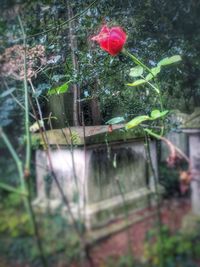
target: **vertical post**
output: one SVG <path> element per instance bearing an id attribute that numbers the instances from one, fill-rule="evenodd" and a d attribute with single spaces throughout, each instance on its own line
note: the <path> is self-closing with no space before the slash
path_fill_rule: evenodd
<path id="1" fill-rule="evenodd" d="M 189 137 L 189 148 L 191 164 L 192 177 L 191 188 L 191 196 L 192 208 L 192 212 L 196 215 L 200 215 L 200 133 L 196 133 L 194 134 L 190 134 Z"/>
<path id="2" fill-rule="evenodd" d="M 75 24 L 74 20 L 70 21 L 69 22 L 69 37 L 71 52 L 72 62 L 73 68 L 76 73 L 78 72 L 78 62 L 76 53 L 77 49 L 77 39 L 74 32 Z M 80 89 L 79 87 L 75 82 L 72 87 L 73 87 L 73 122 L 74 126 L 79 126 L 80 116 L 80 102 L 76 101 L 79 99 L 80 99 Z M 70 1 L 67 1 L 68 17 L 69 21 L 73 16 L 73 10 L 71 6 L 70 5 Z"/>

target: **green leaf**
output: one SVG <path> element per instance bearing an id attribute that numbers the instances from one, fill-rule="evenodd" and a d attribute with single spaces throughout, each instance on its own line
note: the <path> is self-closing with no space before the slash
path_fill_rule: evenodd
<path id="1" fill-rule="evenodd" d="M 158 66 L 156 67 L 151 69 L 151 72 L 153 73 L 150 73 L 143 79 L 136 80 L 135 82 L 127 84 L 129 86 L 138 86 L 148 82 L 150 80 L 154 78 L 152 77 L 155 77 L 161 70 L 160 66 Z"/>
<path id="2" fill-rule="evenodd" d="M 154 119 L 159 118 L 161 113 L 159 110 L 153 110 L 151 113 L 151 118 Z"/>
<path id="3" fill-rule="evenodd" d="M 69 87 L 69 85 L 71 81 L 69 81 L 65 83 L 58 87 L 50 89 L 48 92 L 48 95 L 56 95 L 64 93 L 68 91 Z"/>
<path id="4" fill-rule="evenodd" d="M 157 74 L 161 71 L 161 67 L 159 66 L 156 67 L 151 69 L 151 72 L 153 73 L 149 73 L 145 78 L 145 80 L 149 81 L 150 80 L 154 77 L 158 75 Z"/>
<path id="5" fill-rule="evenodd" d="M 160 114 L 160 117 L 162 117 L 169 113 L 169 111 L 168 110 L 164 110 L 166 111 L 162 111 Z"/>
<path id="6" fill-rule="evenodd" d="M 144 121 L 151 120 L 149 121 L 155 120 L 164 116 L 169 112 L 168 110 L 160 112 L 159 110 L 153 110 L 151 113 L 151 117 L 150 117 L 146 115 L 138 116 L 133 119 L 125 125 L 125 128 L 128 129 L 138 126 L 140 124 Z"/>
<path id="7" fill-rule="evenodd" d="M 161 70 L 160 66 L 158 66 L 156 67 L 151 69 L 152 74 L 155 76 L 161 71 Z"/>
<path id="8" fill-rule="evenodd" d="M 168 65 L 181 61 L 182 59 L 180 55 L 175 55 L 171 57 L 167 57 L 158 62 L 157 66 L 158 65 L 159 66 L 163 66 Z"/>
<path id="9" fill-rule="evenodd" d="M 169 111 L 167 110 L 161 112 L 158 110 L 154 110 L 151 112 L 151 116 L 152 120 L 154 120 L 158 118 L 160 118 L 166 115 Z"/>
<path id="10" fill-rule="evenodd" d="M 120 123 L 125 121 L 124 117 L 116 117 L 114 118 L 113 118 L 107 121 L 106 124 L 107 124 L 111 125 Z"/>
<path id="11" fill-rule="evenodd" d="M 13 92 L 14 90 L 15 92 L 15 88 L 11 88 L 3 92 L 0 96 L 2 98 L 6 97 L 7 96 Z"/>
<path id="12" fill-rule="evenodd" d="M 135 67 L 130 69 L 130 71 L 129 76 L 134 77 L 138 77 L 142 75 L 143 73 L 143 67 L 139 66 L 137 66 Z"/>
<path id="13" fill-rule="evenodd" d="M 131 86 L 137 86 L 141 85 L 145 83 L 147 83 L 147 81 L 143 79 L 138 79 L 140 80 L 136 80 L 136 81 L 132 83 L 129 83 L 126 85 Z"/>
<path id="14" fill-rule="evenodd" d="M 141 115 L 143 116 L 138 116 L 133 119 L 129 122 L 127 123 L 125 127 L 127 128 L 125 129 L 130 129 L 137 126 L 144 121 L 148 120 L 152 120 L 151 119 L 150 117 L 146 115 Z"/>

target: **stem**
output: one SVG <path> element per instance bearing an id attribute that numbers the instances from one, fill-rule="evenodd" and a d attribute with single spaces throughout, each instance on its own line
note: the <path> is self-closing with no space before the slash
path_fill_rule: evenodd
<path id="1" fill-rule="evenodd" d="M 26 54 L 26 36 L 22 22 L 20 17 L 18 14 L 18 18 L 20 26 L 22 33 L 23 38 L 24 54 L 24 86 L 25 110 L 25 126 L 26 144 L 26 151 L 25 170 L 25 176 L 27 176 L 27 178 L 30 174 L 30 169 L 31 151 L 31 144 L 29 128 L 29 108 L 28 93 L 27 74 Z"/>
<path id="2" fill-rule="evenodd" d="M 2 128 L 0 128 L 0 134 L 11 155 L 16 164 L 18 172 L 20 182 L 22 190 L 26 195 L 26 196 L 23 196 L 23 198 L 24 206 L 31 219 L 31 215 L 28 201 L 27 197 L 28 195 L 29 197 L 29 192 L 28 192 L 26 184 L 24 179 L 23 166 L 21 161 L 16 152 L 7 136 L 4 132 Z"/>
<path id="3" fill-rule="evenodd" d="M 145 80 L 146 80 L 147 83 L 154 89 L 157 94 L 160 94 L 160 90 L 155 86 L 147 80 L 145 78 L 142 74 L 141 77 Z"/>
<path id="4" fill-rule="evenodd" d="M 42 139 L 42 141 L 44 145 L 44 150 L 48 149 L 47 143 L 46 139 L 47 140 L 45 128 L 44 129 L 44 133 L 43 130 L 42 131 L 41 127 L 38 116 L 37 115 L 36 111 L 33 104 L 31 97 L 29 95 L 29 99 L 30 105 L 33 111 L 35 117 L 36 123 L 37 121 L 39 131 Z"/>
<path id="5" fill-rule="evenodd" d="M 30 85 L 33 92 L 33 94 L 35 94 L 36 105 L 37 105 L 38 110 L 41 122 L 42 120 L 43 122 L 43 118 L 41 108 L 39 103 L 38 98 L 35 93 L 36 93 L 36 92 L 31 79 L 28 80 Z"/>
<path id="6" fill-rule="evenodd" d="M 181 157 L 184 158 L 187 163 L 190 164 L 190 160 L 184 152 L 182 151 L 172 143 L 166 138 L 162 136 L 155 133 L 148 129 L 144 129 L 144 131 L 148 133 L 150 135 L 156 138 L 156 139 L 161 140 L 166 143 L 168 147 L 173 147 L 175 151 L 179 154 L 180 154 Z"/>
<path id="7" fill-rule="evenodd" d="M 48 265 L 43 248 L 42 243 L 42 241 L 40 237 L 38 226 L 34 212 L 32 207 L 31 202 L 30 195 L 27 199 L 27 200 L 29 207 L 30 214 L 31 218 L 32 225 L 33 227 L 36 240 L 38 249 L 41 262 L 43 266 L 44 267 L 48 267 Z"/>
<path id="8" fill-rule="evenodd" d="M 21 190 L 14 188 L 16 187 L 13 187 L 5 183 L 1 183 L 0 181 L 0 188 L 6 191 L 10 192 L 15 193 L 21 196 L 26 196 L 27 198 L 28 194 L 25 192 L 24 192 L 20 189 Z"/>
<path id="9" fill-rule="evenodd" d="M 0 134 L 2 138 L 13 158 L 17 166 L 19 176 L 22 189 L 22 193 L 18 192 L 16 191 L 18 190 L 10 190 L 13 191 L 15 193 L 20 193 L 18 194 L 22 195 L 25 207 L 30 218 L 31 223 L 34 229 L 36 239 L 38 247 L 40 253 L 40 257 L 44 267 L 47 267 L 46 259 L 45 259 L 43 250 L 40 238 L 39 237 L 39 232 L 37 226 L 36 219 L 35 221 L 35 216 L 32 209 L 31 203 L 29 198 L 30 196 L 28 192 L 26 184 L 24 179 L 23 168 L 22 163 L 15 151 L 7 136 L 3 131 L 1 127 L 0 129 Z"/>
<path id="10" fill-rule="evenodd" d="M 12 92 L 10 94 L 15 102 L 24 110 L 25 110 L 25 108 L 23 104 L 18 100 Z M 9 90 L 9 87 L 6 81 L 4 79 L 3 82 L 7 90 Z M 35 118 L 35 117 L 30 111 L 29 114 L 34 120 Z"/>
<path id="11" fill-rule="evenodd" d="M 75 34 L 74 33 L 75 26 L 74 21 L 70 21 L 69 24 L 69 39 L 71 51 L 72 64 L 73 68 L 74 71 L 78 72 L 79 68 L 77 56 L 75 52 L 77 49 L 77 39 Z M 79 99 L 80 99 L 80 89 L 77 83 L 73 83 L 72 87 L 73 95 L 73 122 L 74 126 L 79 126 L 80 124 L 80 102 L 76 101 Z M 73 10 L 70 4 L 70 1 L 67 2 L 67 6 L 68 18 L 71 19 L 69 18 L 73 17 Z"/>
<path id="12" fill-rule="evenodd" d="M 148 81 L 147 82 L 156 92 L 159 96 L 160 105 L 161 113 L 164 109 L 163 108 L 163 102 L 161 94 L 161 90 L 160 89 L 157 81 L 155 76 L 152 72 L 150 68 L 144 64 L 134 55 L 128 52 L 127 50 L 123 49 L 122 52 L 126 55 L 130 57 L 133 61 L 134 62 L 138 65 L 142 67 L 146 70 L 152 75 L 155 82 L 156 86 L 155 86 Z M 161 131 L 160 135 L 163 135 L 164 131 L 164 120 L 162 117 L 161 120 L 162 124 Z"/>
<path id="13" fill-rule="evenodd" d="M 16 164 L 18 172 L 20 182 L 23 192 L 26 192 L 26 185 L 24 179 L 23 168 L 22 163 L 16 152 L 7 136 L 4 132 L 2 128 L 0 128 L 0 135 L 2 138 L 10 153 L 12 157 Z"/>
<path id="14" fill-rule="evenodd" d="M 44 143 L 45 151 L 49 164 L 49 166 L 50 172 L 55 182 L 59 192 L 62 198 L 63 202 L 67 208 L 70 216 L 72 220 L 74 228 L 76 232 L 78 237 L 81 238 L 81 233 L 77 225 L 76 220 L 71 209 L 70 204 L 68 199 L 65 195 L 63 191 L 63 189 L 58 180 L 54 171 L 50 153 L 49 149 L 50 147 L 48 140 L 48 137 L 46 133 L 46 131 L 44 128 L 44 132 L 43 132 L 40 127 L 39 129 L 43 143 Z M 36 111 L 33 105 L 31 98 L 30 99 L 30 103 L 32 107 L 34 115 L 36 118 L 37 123 L 38 121 L 38 126 L 39 124 L 39 119 L 37 115 Z M 67 142 L 67 139 L 66 140 Z"/>
<path id="15" fill-rule="evenodd" d="M 155 76 L 152 72 L 150 68 L 144 64 L 134 55 L 127 51 L 128 50 L 123 49 L 123 50 L 122 52 L 126 55 L 130 57 L 137 65 L 139 65 L 149 72 L 151 74 L 152 74 L 153 77 L 155 77 Z"/>
<path id="16" fill-rule="evenodd" d="M 26 110 L 22 103 L 18 101 L 18 100 L 14 95 L 12 92 L 11 95 L 14 101 L 24 110 Z M 34 120 L 35 118 L 35 117 L 30 111 L 29 114 Z"/>
<path id="17" fill-rule="evenodd" d="M 87 154 L 86 139 L 86 131 L 85 127 L 84 114 L 82 110 L 82 119 L 83 135 L 83 139 L 84 145 L 83 143 L 84 153 L 84 181 L 86 181 L 86 164 Z M 84 209 L 83 214 L 83 220 L 85 223 L 85 211 L 87 199 L 86 198 L 87 194 L 86 193 L 85 183 L 84 186 L 83 190 L 84 190 L 83 192 L 84 198 L 83 202 L 84 200 L 83 209 Z"/>
<path id="18" fill-rule="evenodd" d="M 155 189 L 155 193 L 157 209 L 156 208 L 157 214 L 158 228 L 159 234 L 159 238 L 161 249 L 161 253 L 159 253 L 160 263 L 160 267 L 164 267 L 164 263 L 163 248 L 162 228 L 162 223 L 161 210 L 161 206 L 159 194 L 158 185 L 158 178 L 154 168 L 151 156 L 150 149 L 149 140 L 148 136 L 146 132 L 144 132 L 145 134 L 145 148 L 146 152 L 147 160 L 152 172 L 154 183 Z"/>
<path id="19" fill-rule="evenodd" d="M 20 17 L 18 14 L 18 18 L 23 37 L 24 55 L 24 87 L 25 107 L 25 125 L 26 145 L 26 151 L 25 168 L 23 176 L 23 180 L 30 177 L 30 171 L 31 151 L 31 142 L 29 128 L 29 96 L 28 92 L 27 73 L 26 50 L 26 36 L 22 22 Z M 31 222 L 33 227 L 37 244 L 38 250 L 39 250 L 40 258 L 41 261 L 43 266 L 46 267 L 48 266 L 44 253 L 41 240 L 39 234 L 38 228 L 35 216 L 31 204 L 30 194 L 28 198 L 26 198 L 26 203 Z M 28 189 L 25 183 L 25 187 Z"/>

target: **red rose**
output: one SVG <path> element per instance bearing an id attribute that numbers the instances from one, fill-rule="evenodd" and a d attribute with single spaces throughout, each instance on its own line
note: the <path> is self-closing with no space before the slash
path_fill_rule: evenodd
<path id="1" fill-rule="evenodd" d="M 114 56 L 118 54 L 122 49 L 126 41 L 127 37 L 126 33 L 124 32 L 122 28 L 118 27 L 113 27 L 109 29 L 106 25 L 104 26 L 103 26 L 99 34 L 91 38 L 91 40 L 96 41 L 97 41 L 102 49 L 106 51 L 111 55 Z"/>

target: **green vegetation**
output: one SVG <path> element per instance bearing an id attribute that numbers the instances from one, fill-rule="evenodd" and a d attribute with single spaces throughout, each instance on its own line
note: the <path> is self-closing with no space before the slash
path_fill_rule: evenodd
<path id="1" fill-rule="evenodd" d="M 153 266 L 155 267 L 160 266 L 160 256 L 161 250 L 163 251 L 164 261 L 164 267 L 174 267 L 178 266 L 189 267 L 193 267 L 198 266 L 198 262 L 200 258 L 200 237 L 198 231 L 199 227 L 193 230 L 193 231 L 190 235 L 183 233 L 171 234 L 169 228 L 163 225 L 162 231 L 162 235 L 160 239 L 157 236 L 157 230 L 152 230 L 147 233 L 147 240 L 145 250 L 145 258 L 148 263 L 148 266 Z"/>
<path id="2" fill-rule="evenodd" d="M 2 0 L 2 13 L 0 20 L 0 154 L 3 155 L 0 159 L 0 265 L 1 257 L 14 264 L 46 267 L 63 262 L 69 266 L 75 262 L 81 266 L 85 260 L 92 266 L 90 251 L 86 242 L 84 228 L 78 219 L 73 216 L 69 202 L 57 180 L 51 163 L 50 150 L 46 134 L 47 129 L 59 129 L 71 126 L 83 126 L 83 140 L 76 131 L 69 131 L 69 142 L 66 138 L 65 132 L 61 130 L 62 136 L 71 151 L 73 160 L 73 144 L 86 146 L 84 126 L 105 125 L 111 133 L 113 124 L 125 124 L 125 128 L 121 129 L 112 136 L 108 133 L 97 136 L 91 136 L 89 140 L 106 144 L 105 157 L 109 155 L 109 142 L 133 137 L 129 129 L 137 127 L 133 136 L 144 136 L 147 160 L 157 185 L 149 151 L 149 142 L 150 136 L 161 138 L 165 129 L 176 128 L 167 115 L 172 108 L 190 113 L 200 104 L 200 52 L 199 48 L 200 38 L 200 2 L 191 0 L 166 1 L 152 0 L 121 1 L 111 0 L 85 0 L 62 1 L 54 0 L 28 0 L 10 1 Z M 200 256 L 200 238 L 198 234 L 187 236 L 180 234 L 172 235 L 168 229 L 162 227 L 160 215 L 160 201 L 158 191 L 155 185 L 158 228 L 158 239 L 153 229 L 148 234 L 145 254 L 148 267 L 179 267 L 195 267 L 196 261 Z M 53 215 L 49 209 L 41 214 L 33 211 L 32 202 L 36 195 L 36 168 L 33 150 L 41 145 L 36 137 L 31 138 L 31 132 L 37 131 L 47 155 L 50 174 L 46 179 L 46 193 L 49 193 L 48 183 L 54 183 L 70 216 L 62 216 L 60 206 Z M 104 23 L 111 27 L 121 25 L 128 37 L 122 53 L 113 57 L 101 50 L 91 41 L 91 37 L 97 34 Z M 160 182 L 165 186 L 167 197 L 180 194 L 177 170 L 173 169 L 170 174 L 163 163 L 160 173 Z M 142 263 L 135 263 L 134 255 L 124 255 L 117 261 L 111 258 L 104 267 L 116 266 L 121 267 L 142 266 Z M 116 169 L 116 155 L 114 155 L 112 165 Z M 103 177 L 103 181 L 106 186 L 108 171 Z M 169 160 L 173 164 L 176 159 L 174 155 Z M 77 178 L 73 167 L 75 184 Z M 80 197 L 75 195 L 76 203 Z"/>

